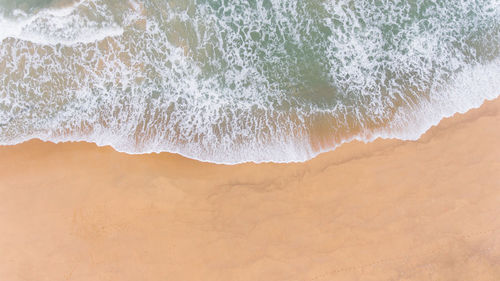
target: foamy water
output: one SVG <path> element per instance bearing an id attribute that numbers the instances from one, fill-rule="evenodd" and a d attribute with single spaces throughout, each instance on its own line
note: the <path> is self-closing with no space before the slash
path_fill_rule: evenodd
<path id="1" fill-rule="evenodd" d="M 79 1 L 68 7 L 52 8 L 45 8 L 33 13 L 27 13 L 18 9 L 14 10 L 10 16 L 4 14 L 0 19 L 0 41 L 8 37 L 43 45 L 55 45 L 59 44 L 68 45 L 73 45 L 79 43 L 89 43 L 105 39 L 106 37 L 123 35 L 123 28 L 115 23 L 111 18 L 109 11 L 103 10 L 106 8 L 96 6 L 97 10 L 90 13 L 86 13 L 81 10 L 86 9 L 93 9 L 94 6 L 89 6 L 90 2 Z M 94 20 L 92 16 L 97 16 Z"/>
<path id="2" fill-rule="evenodd" d="M 58 3 L 47 1 L 2 6 L 0 14 L 0 144 L 15 144 L 33 138 L 54 141 L 90 141 L 128 153 L 175 152 L 191 158 L 219 163 L 304 161 L 353 139 L 370 141 L 378 137 L 414 140 L 444 117 L 476 107 L 500 94 L 500 1 L 362 1 L 302 1 L 280 0 L 254 1 L 173 1 L 83 0 Z"/>

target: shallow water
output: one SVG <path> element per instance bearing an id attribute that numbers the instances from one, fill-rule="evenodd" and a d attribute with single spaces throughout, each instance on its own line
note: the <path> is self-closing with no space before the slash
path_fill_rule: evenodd
<path id="1" fill-rule="evenodd" d="M 280 0 L 254 1 L 128 1 L 124 0 L 38 1 L 26 0 L 15 2 L 0 0 L 0 132 L 0 144 L 15 144 L 34 137 L 54 141 L 84 140 L 115 147 L 119 151 L 138 153 L 170 151 L 200 160 L 227 163 L 272 161 L 277 162 L 303 161 L 352 139 L 371 140 L 377 137 L 415 139 L 442 118 L 478 106 L 485 100 L 499 96 L 500 80 L 500 1 L 346 1 L 302 1 Z"/>

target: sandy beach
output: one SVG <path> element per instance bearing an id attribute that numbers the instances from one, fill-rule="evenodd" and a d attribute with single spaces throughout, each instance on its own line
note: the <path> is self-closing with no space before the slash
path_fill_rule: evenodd
<path id="1" fill-rule="evenodd" d="M 379 140 L 368 144 L 353 142 L 305 163 L 289 164 L 245 164 L 230 166 L 203 163 L 171 154 L 129 155 L 87 143 L 46 143 L 36 140 L 14 146 L 0 146 L 0 281 L 117 280 L 121 281 L 190 280 L 291 280 L 500 280 L 500 99 L 486 102 L 481 108 L 443 120 L 417 141 Z"/>

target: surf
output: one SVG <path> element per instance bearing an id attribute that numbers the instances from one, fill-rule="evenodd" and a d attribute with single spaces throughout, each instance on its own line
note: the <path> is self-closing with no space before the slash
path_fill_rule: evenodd
<path id="1" fill-rule="evenodd" d="M 12 13 L 0 20 L 0 143 L 11 145 L 35 138 L 56 142 L 67 141 L 87 141 L 110 146 L 125 153 L 149 153 L 172 152 L 203 161 L 230 164 L 246 162 L 290 162 L 305 161 L 354 139 L 368 142 L 378 138 L 418 139 L 425 131 L 445 117 L 477 107 L 486 100 L 498 97 L 500 82 L 500 4 L 496 1 L 445 1 L 438 3 L 427 1 L 385 1 L 375 5 L 369 1 L 310 1 L 300 2 L 285 0 L 261 1 L 123 1 L 87 0 L 60 7 L 46 7 Z"/>

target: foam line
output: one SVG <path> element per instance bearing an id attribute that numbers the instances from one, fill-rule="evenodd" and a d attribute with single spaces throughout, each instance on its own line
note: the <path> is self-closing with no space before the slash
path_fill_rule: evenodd
<path id="1" fill-rule="evenodd" d="M 210 2 L 196 1 L 125 1 L 125 5 L 108 5 L 106 0 L 89 0 L 58 10 L 42 10 L 29 15 L 17 12 L 17 20 L 3 18 L 1 36 L 17 39 L 0 42 L 0 144 L 14 144 L 34 138 L 50 141 L 87 141 L 102 145 L 110 145 L 119 151 L 133 154 L 171 152 L 202 161 L 229 164 L 248 162 L 301 162 L 355 139 L 368 142 L 378 138 L 416 139 L 443 118 L 480 106 L 484 101 L 500 96 L 500 6 L 489 0 L 470 1 L 418 2 L 390 1 L 385 5 L 373 5 L 372 1 L 305 1 L 301 4 L 291 0 Z M 310 143 L 321 136 L 321 144 Z"/>
<path id="2" fill-rule="evenodd" d="M 9 17 L 0 13 L 0 42 L 6 38 L 14 38 L 38 44 L 47 45 L 54 45 L 58 44 L 67 45 L 72 45 L 80 43 L 85 44 L 101 40 L 107 37 L 119 36 L 123 33 L 124 29 L 111 20 L 109 15 L 104 14 L 98 15 L 109 19 L 98 23 L 88 19 L 78 10 L 89 3 L 85 1 L 79 1 L 70 6 L 58 8 L 47 8 L 40 10 L 33 14 L 28 14 L 20 10 L 13 10 L 13 17 Z M 102 11 L 95 11 L 98 13 Z"/>

